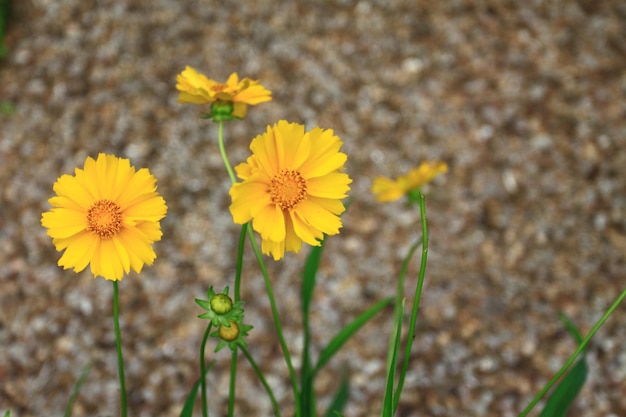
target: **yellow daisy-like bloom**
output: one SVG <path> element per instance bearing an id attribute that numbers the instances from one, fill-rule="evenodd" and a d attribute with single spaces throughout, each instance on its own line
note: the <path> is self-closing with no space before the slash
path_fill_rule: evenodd
<path id="1" fill-rule="evenodd" d="M 443 162 L 424 162 L 419 167 L 412 170 L 405 176 L 401 176 L 394 180 L 384 177 L 379 177 L 374 180 L 371 190 L 374 195 L 376 200 L 380 202 L 388 202 L 397 200 L 412 191 L 420 188 L 425 184 L 431 181 L 437 176 L 448 171 L 448 166 Z"/>
<path id="2" fill-rule="evenodd" d="M 176 78 L 177 82 L 176 87 L 179 93 L 178 103 L 205 104 L 219 102 L 229 102 L 233 103 L 233 110 L 232 115 L 239 118 L 243 118 L 247 113 L 247 105 L 253 105 L 272 100 L 271 91 L 267 90 L 257 81 L 246 78 L 239 80 L 237 73 L 232 73 L 224 84 L 215 81 L 196 71 L 194 68 L 187 66 Z"/>
<path id="3" fill-rule="evenodd" d="M 253 139 L 250 146 L 253 155 L 235 168 L 238 176 L 242 181 L 233 185 L 230 191 L 232 202 L 230 209 L 235 223 L 242 224 L 252 220 L 253 229 L 261 235 L 263 253 L 272 255 L 275 260 L 281 259 L 286 251 L 299 252 L 303 241 L 311 245 L 319 246 L 325 235 L 337 235 L 342 225 L 339 215 L 346 210 L 341 199 L 347 196 L 352 181 L 346 173 L 341 172 L 347 159 L 346 154 L 339 152 L 343 142 L 331 131 L 317 127 L 306 133 L 303 125 L 280 121 L 275 125 L 267 128 L 266 132 Z"/>
<path id="4" fill-rule="evenodd" d="M 94 277 L 101 276 L 108 280 L 120 280 L 131 270 L 140 272 L 144 264 L 151 265 L 156 257 L 152 243 L 161 239 L 162 234 L 159 221 L 166 216 L 167 208 L 164 199 L 156 192 L 156 178 L 146 169 L 135 170 L 128 160 L 100 153 L 95 161 L 91 156 L 86 159 L 83 169 L 76 169 L 74 177 L 66 174 L 57 179 L 53 187 L 56 195 L 48 200 L 52 208 L 42 214 L 41 221 L 57 250 L 65 251 L 57 263 L 65 269 L 74 268 L 75 273 L 84 270 L 89 263 Z"/>

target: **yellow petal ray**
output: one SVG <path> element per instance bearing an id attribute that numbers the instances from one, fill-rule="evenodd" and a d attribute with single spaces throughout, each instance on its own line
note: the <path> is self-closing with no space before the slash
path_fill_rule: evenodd
<path id="1" fill-rule="evenodd" d="M 95 277 L 100 276 L 108 280 L 119 280 L 123 278 L 123 268 L 112 239 L 106 239 L 104 240 L 100 239 L 99 244 L 95 252 L 92 260 L 90 266 L 91 271 Z"/>
<path id="2" fill-rule="evenodd" d="M 310 200 L 304 200 L 299 206 L 297 211 L 299 217 L 303 219 L 305 223 L 315 230 L 328 235 L 333 235 L 338 234 L 342 225 L 341 220 L 338 216 L 327 210 L 322 206 Z M 320 238 L 318 234 L 317 238 Z"/>
<path id="3" fill-rule="evenodd" d="M 119 238 L 120 237 L 114 236 L 111 240 L 116 251 L 117 257 L 120 261 L 121 266 L 123 270 L 121 275 L 128 274 L 130 271 L 130 256 L 126 247 Z"/>
<path id="4" fill-rule="evenodd" d="M 251 220 L 253 214 L 258 212 L 271 203 L 269 194 L 267 192 L 267 185 L 262 182 L 255 182 L 249 181 L 244 183 L 238 183 L 233 185 L 229 193 L 232 199 L 232 203 L 229 208 L 235 223 L 239 224 L 243 224 Z"/>
<path id="5" fill-rule="evenodd" d="M 271 254 L 275 261 L 282 259 L 284 257 L 285 247 L 284 242 L 276 242 L 268 240 L 262 240 L 262 253 L 266 255 Z"/>
<path id="6" fill-rule="evenodd" d="M 400 198 L 404 195 L 406 191 L 394 181 L 388 178 L 384 177 L 379 177 L 374 179 L 372 186 L 372 192 L 375 196 L 375 199 L 380 202 L 385 202 L 394 201 Z"/>
<path id="7" fill-rule="evenodd" d="M 148 221 L 146 222 L 141 222 L 136 225 L 137 229 L 142 232 L 148 241 L 153 242 L 160 241 L 163 234 L 159 222 Z"/>
<path id="8" fill-rule="evenodd" d="M 307 163 L 302 166 L 301 171 L 306 178 L 314 178 L 329 174 L 335 171 L 342 170 L 347 159 L 347 155 L 343 153 L 336 153 L 323 158 L 321 158 L 313 163 L 313 161 L 307 161 Z"/>
<path id="9" fill-rule="evenodd" d="M 76 201 L 71 198 L 67 196 L 62 196 L 58 195 L 50 198 L 47 202 L 53 207 L 64 208 L 75 211 L 79 212 L 86 213 L 90 206 L 87 206 L 79 201 L 80 200 Z"/>
<path id="10" fill-rule="evenodd" d="M 81 211 L 76 211 L 71 209 L 61 208 L 54 208 L 49 211 L 42 214 L 42 218 L 41 220 L 42 226 L 48 229 L 61 229 L 69 231 L 70 230 L 85 230 L 87 227 L 86 213 Z M 70 235 L 64 236 L 52 236 L 55 237 L 66 237 Z"/>
<path id="11" fill-rule="evenodd" d="M 253 229 L 259 233 L 263 239 L 275 241 L 281 241 L 285 239 L 285 225 L 284 214 L 278 206 L 274 205 L 266 205 L 263 209 L 256 213 L 253 219 Z"/>
<path id="12" fill-rule="evenodd" d="M 278 162 L 279 160 L 278 151 L 276 147 L 276 139 L 274 131 L 269 125 L 267 131 L 265 134 L 256 137 L 251 143 L 250 148 L 253 152 L 253 156 L 258 164 L 261 170 L 271 177 L 278 173 L 280 169 Z"/>
<path id="13" fill-rule="evenodd" d="M 152 265 L 156 255 L 150 241 L 146 237 L 138 228 L 124 228 L 118 235 L 120 240 L 127 249 L 129 256 L 131 268 L 136 272 L 140 272 L 142 268 L 143 264 Z"/>
<path id="14" fill-rule="evenodd" d="M 94 253 L 97 244 L 97 240 L 94 235 L 88 232 L 85 232 L 75 236 L 71 240 L 72 245 L 68 245 L 65 251 L 59 260 L 57 264 L 65 269 L 73 268 L 75 272 L 79 272 L 85 269 Z"/>
<path id="15" fill-rule="evenodd" d="M 332 173 L 324 176 L 307 180 L 307 193 L 313 196 L 327 198 L 333 198 L 340 199 L 346 197 L 347 193 L 350 189 L 349 185 L 352 181 L 346 173 Z"/>
<path id="16" fill-rule="evenodd" d="M 132 270 L 138 273 L 141 272 L 144 263 L 140 256 L 135 253 L 135 245 L 146 245 L 150 246 L 150 243 L 143 240 L 137 238 L 135 234 L 129 231 L 129 228 L 126 228 L 121 231 L 117 237 L 122 244 L 127 250 L 130 266 Z"/>
<path id="17" fill-rule="evenodd" d="M 140 220 L 149 221 L 158 221 L 165 217 L 167 211 L 167 207 L 163 198 L 156 193 L 149 193 L 151 194 L 146 194 L 132 202 L 131 204 L 127 205 L 123 212 L 125 218 L 131 219 L 136 221 Z"/>
<path id="18" fill-rule="evenodd" d="M 86 211 L 93 203 L 96 199 L 96 196 L 94 192 L 79 182 L 76 177 L 65 174 L 61 176 L 55 183 L 53 186 L 53 191 L 60 197 L 66 198 L 72 201 L 72 204 L 78 206 Z M 54 203 L 49 200 L 50 204 Z M 63 204 L 63 202 L 59 202 L 59 204 Z"/>
<path id="19" fill-rule="evenodd" d="M 323 234 L 318 230 L 310 226 L 306 220 L 301 216 L 300 211 L 293 210 L 289 213 L 292 221 L 294 231 L 297 236 L 301 239 L 308 244 L 315 246 L 319 246 L 318 239 L 323 239 Z"/>
<path id="20" fill-rule="evenodd" d="M 308 200 L 312 203 L 317 204 L 330 212 L 336 215 L 340 215 L 345 211 L 345 207 L 342 201 L 337 199 L 331 198 L 322 198 L 310 196 L 309 195 Z"/>
<path id="21" fill-rule="evenodd" d="M 292 220 L 291 221 L 291 216 L 285 216 L 286 234 L 284 245 L 284 249 L 287 251 L 297 253 L 301 250 L 302 244 L 302 239 L 299 238 L 295 232 Z"/>
<path id="22" fill-rule="evenodd" d="M 135 199 L 141 199 L 146 194 L 154 193 L 156 189 L 156 179 L 146 168 L 136 171 L 126 184 L 123 191 L 116 200 L 117 203 L 123 210 L 134 202 Z"/>

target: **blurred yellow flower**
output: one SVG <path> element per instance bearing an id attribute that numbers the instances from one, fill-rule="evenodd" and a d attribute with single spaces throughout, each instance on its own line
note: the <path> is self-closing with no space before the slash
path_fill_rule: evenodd
<path id="1" fill-rule="evenodd" d="M 401 176 L 394 180 L 384 177 L 377 177 L 374 181 L 371 190 L 374 195 L 376 200 L 380 202 L 385 202 L 394 201 L 415 190 L 420 188 L 425 184 L 431 181 L 437 176 L 448 171 L 448 166 L 443 162 L 424 162 L 419 167 L 412 170 L 405 176 Z"/>
<path id="2" fill-rule="evenodd" d="M 306 133 L 303 125 L 283 121 L 268 127 L 266 132 L 253 139 L 250 146 L 252 154 L 245 163 L 239 164 L 235 169 L 242 182 L 234 184 L 230 191 L 232 202 L 230 209 L 235 223 L 242 224 L 252 220 L 253 229 L 261 235 L 263 253 L 272 255 L 275 260 L 281 259 L 286 251 L 299 252 L 303 241 L 311 245 L 319 246 L 325 235 L 337 235 L 342 225 L 339 215 L 346 210 L 341 199 L 347 196 L 352 181 L 347 174 L 342 172 L 347 155 L 339 151 L 342 145 L 340 138 L 334 135 L 333 131 L 317 127 Z"/>
<path id="3" fill-rule="evenodd" d="M 144 264 L 151 265 L 156 257 L 152 243 L 161 239 L 162 234 L 159 221 L 166 216 L 167 208 L 164 199 L 156 192 L 156 179 L 146 168 L 135 171 L 129 160 L 101 153 L 96 160 L 90 157 L 85 160 L 84 169 L 75 169 L 75 175 L 62 175 L 55 183 L 53 188 L 56 195 L 48 200 L 52 208 L 42 214 L 41 221 L 57 250 L 65 251 L 57 263 L 65 269 L 72 268 L 79 273 L 89 264 L 94 277 L 101 276 L 108 280 L 120 280 L 131 270 L 140 272 Z"/>
<path id="4" fill-rule="evenodd" d="M 247 105 L 253 105 L 272 100 L 271 91 L 267 90 L 257 81 L 246 78 L 239 80 L 237 73 L 232 73 L 225 83 L 220 83 L 208 78 L 191 67 L 187 66 L 176 78 L 177 82 L 176 87 L 179 92 L 178 102 L 182 103 L 205 104 L 219 102 L 229 102 L 233 104 L 232 115 L 239 118 L 243 118 L 247 113 Z"/>

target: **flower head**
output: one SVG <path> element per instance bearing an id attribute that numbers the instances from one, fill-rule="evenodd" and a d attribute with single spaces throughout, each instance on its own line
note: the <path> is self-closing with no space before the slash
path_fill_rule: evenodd
<path id="1" fill-rule="evenodd" d="M 419 167 L 412 170 L 406 175 L 398 177 L 395 181 L 385 177 L 379 177 L 374 180 L 371 190 L 377 201 L 382 202 L 394 201 L 420 188 L 425 184 L 431 181 L 440 174 L 447 172 L 448 166 L 443 162 L 424 162 Z"/>
<path id="2" fill-rule="evenodd" d="M 319 246 L 325 235 L 337 235 L 342 225 L 339 215 L 346 209 L 340 200 L 346 196 L 352 181 L 346 173 L 341 172 L 347 159 L 346 154 L 339 152 L 343 142 L 330 130 L 324 130 L 317 127 L 305 133 L 303 125 L 280 121 L 275 125 L 267 128 L 266 132 L 253 139 L 250 146 L 253 155 L 235 168 L 238 176 L 243 181 L 233 185 L 230 191 L 232 202 L 230 209 L 235 223 L 242 224 L 252 220 L 253 229 L 261 235 L 263 253 L 272 255 L 275 260 L 282 258 L 285 251 L 299 252 L 303 241 L 311 245 Z"/>
<path id="3" fill-rule="evenodd" d="M 242 307 L 244 303 L 241 301 L 234 302 L 228 295 L 229 288 L 226 286 L 222 293 L 216 293 L 211 285 L 207 292 L 207 300 L 195 299 L 196 303 L 206 311 L 197 317 L 204 319 L 209 319 L 215 327 L 223 325 L 228 326 L 231 321 L 239 321 L 243 318 L 244 310 Z"/>
<path id="4" fill-rule="evenodd" d="M 233 352 L 237 350 L 237 347 L 247 347 L 248 345 L 245 339 L 248 335 L 248 332 L 254 327 L 243 323 L 243 315 L 239 321 L 230 321 L 230 322 L 219 326 L 217 331 L 214 332 L 209 336 L 220 339 L 215 349 L 216 353 L 226 346 L 228 346 Z"/>
<path id="5" fill-rule="evenodd" d="M 271 91 L 267 90 L 257 81 L 246 78 L 239 80 L 237 73 L 232 73 L 225 83 L 220 83 L 208 78 L 191 67 L 187 66 L 176 78 L 177 82 L 176 87 L 179 93 L 178 103 L 206 104 L 212 103 L 212 113 L 206 117 L 225 117 L 221 120 L 232 118 L 243 118 L 247 113 L 247 105 L 254 105 L 271 100 Z"/>
<path id="6" fill-rule="evenodd" d="M 74 177 L 66 174 L 57 179 L 53 187 L 56 195 L 48 200 L 52 208 L 42 214 L 41 221 L 58 252 L 65 251 L 57 263 L 65 269 L 72 268 L 78 273 L 89 265 L 94 276 L 101 276 L 109 280 L 120 280 L 131 270 L 140 272 L 144 264 L 151 265 L 156 257 L 152 243 L 161 239 L 162 234 L 159 221 L 166 215 L 167 207 L 164 200 L 156 191 L 156 178 L 146 169 L 135 170 L 128 160 L 100 153 L 95 161 L 91 156 L 86 159 L 83 169 L 76 169 Z"/>

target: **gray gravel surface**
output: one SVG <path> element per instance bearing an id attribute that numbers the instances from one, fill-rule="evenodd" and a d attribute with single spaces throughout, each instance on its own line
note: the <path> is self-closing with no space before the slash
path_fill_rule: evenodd
<path id="1" fill-rule="evenodd" d="M 341 234 L 328 240 L 314 301 L 313 318 L 315 353 L 349 320 L 379 299 L 393 294 L 402 256 L 419 235 L 419 214 L 401 203 L 376 204 L 368 190 L 375 175 L 398 176 L 427 158 L 447 161 L 451 170 L 428 188 L 430 239 L 429 267 L 414 349 L 398 416 L 516 416 L 576 347 L 557 317 L 562 310 L 586 333 L 626 286 L 626 7 L 623 1 L 352 1 L 286 1 L 98 0 L 14 0 L 14 13 L 6 40 L 9 54 L 0 64 L 0 101 L 15 111 L 0 115 L 0 413 L 10 408 L 17 417 L 61 415 L 79 372 L 91 360 L 94 365 L 75 406 L 73 416 L 114 416 L 119 414 L 110 283 L 57 267 L 58 256 L 39 222 L 56 178 L 82 164 L 87 156 L 107 152 L 130 158 L 136 167 L 150 167 L 169 206 L 155 266 L 121 281 L 121 315 L 131 416 L 177 416 L 198 372 L 196 358 L 204 327 L 193 299 L 204 296 L 208 286 L 232 285 L 238 232 L 227 210 L 229 182 L 216 149 L 217 126 L 197 118 L 198 108 L 176 103 L 175 76 L 188 64 L 220 81 L 233 72 L 259 80 L 274 93 L 274 101 L 251 108 L 245 122 L 227 124 L 226 134 L 231 161 L 245 160 L 250 139 L 280 119 L 331 128 L 344 140 L 354 197 Z M 343 369 L 352 376 L 351 396 L 345 416 L 379 416 L 390 310 L 360 332 L 317 378 L 320 409 L 324 409 Z M 620 307 L 589 346 L 589 378 L 570 416 L 626 416 L 626 307 Z M 294 409 L 285 367 L 278 350 L 262 281 L 251 255 L 246 254 L 243 293 L 251 325 L 250 350 L 269 378 L 286 416 Z M 297 365 L 300 351 L 299 273 L 306 251 L 277 262 L 267 259 L 286 334 Z M 238 383 L 237 416 L 271 416 L 271 405 L 247 364 L 241 361 Z M 229 356 L 226 351 L 208 356 L 219 360 L 210 377 L 211 415 L 225 415 Z M 415 261 L 408 272 L 414 278 L 419 267 Z"/>

